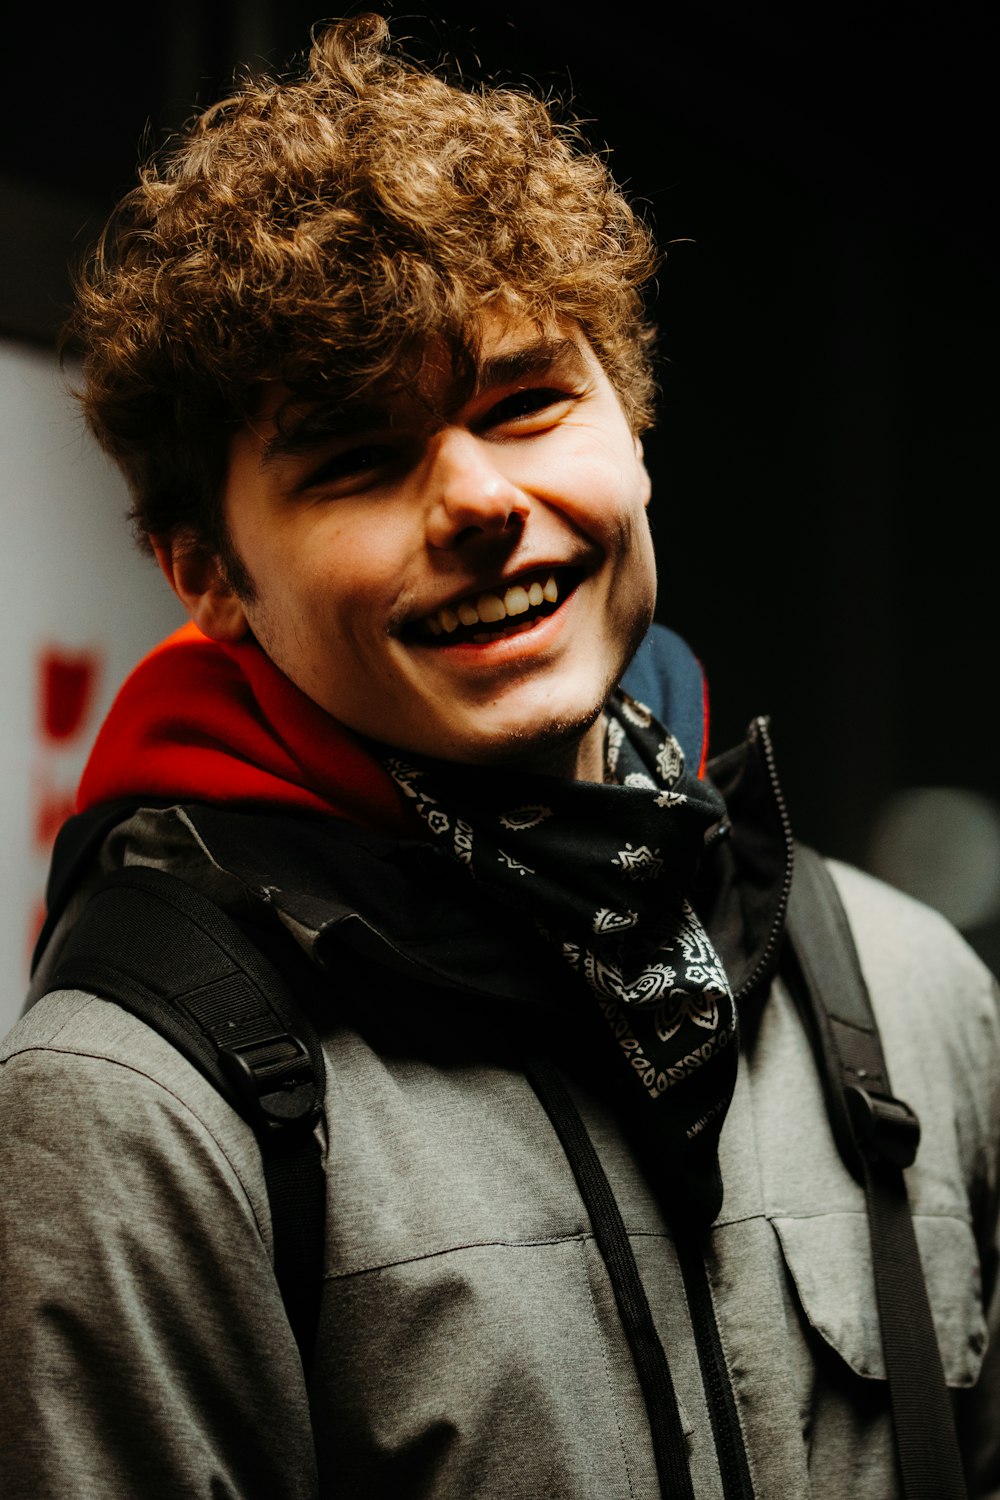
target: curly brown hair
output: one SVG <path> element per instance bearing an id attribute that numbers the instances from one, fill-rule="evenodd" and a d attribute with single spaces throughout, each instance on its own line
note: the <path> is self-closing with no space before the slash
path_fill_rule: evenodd
<path id="1" fill-rule="evenodd" d="M 588 337 L 637 433 L 653 418 L 652 332 L 642 295 L 658 261 L 651 234 L 575 124 L 558 124 L 549 105 L 518 87 L 457 87 L 388 46 L 388 25 L 379 15 L 364 15 L 327 26 L 316 35 L 301 76 L 251 81 L 194 119 L 179 141 L 142 169 L 137 186 L 123 199 L 76 281 L 77 308 L 66 329 L 66 345 L 82 351 L 83 385 L 79 395 L 87 423 L 128 479 L 139 539 L 188 535 L 199 544 L 225 553 L 219 498 L 231 432 L 254 410 L 262 381 L 279 379 L 298 396 L 340 404 L 408 378 L 431 338 L 448 340 L 456 357 L 471 348 L 476 320 L 490 308 L 538 321 L 573 320 Z"/>

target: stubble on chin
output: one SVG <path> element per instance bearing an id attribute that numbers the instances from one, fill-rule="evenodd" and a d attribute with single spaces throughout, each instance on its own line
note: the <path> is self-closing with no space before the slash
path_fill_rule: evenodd
<path id="1" fill-rule="evenodd" d="M 601 780 L 603 775 L 604 707 L 603 701 L 583 718 L 556 719 L 531 732 L 516 727 L 499 736 L 480 754 L 469 757 L 469 763 L 505 770 L 528 772 L 575 780 Z"/>
<path id="2" fill-rule="evenodd" d="M 605 712 L 609 700 L 650 627 L 653 611 L 651 602 L 648 612 L 642 611 L 633 618 L 619 667 L 592 708 L 574 717 L 554 718 L 529 731 L 517 725 L 499 734 L 481 751 L 456 757 L 468 763 L 549 775 L 565 779 L 600 782 L 604 777 Z"/>

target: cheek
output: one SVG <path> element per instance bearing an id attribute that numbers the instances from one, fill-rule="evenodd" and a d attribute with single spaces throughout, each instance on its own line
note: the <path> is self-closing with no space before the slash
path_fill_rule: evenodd
<path id="1" fill-rule="evenodd" d="M 335 613 L 350 617 L 356 610 L 390 610 L 403 578 L 408 575 L 413 547 L 405 513 L 393 505 L 366 504 L 355 507 L 340 504 L 315 527 L 300 553 L 303 588 L 319 606 L 324 602 Z"/>
<path id="2" fill-rule="evenodd" d="M 609 506 L 603 522 L 608 529 L 611 546 L 624 568 L 635 576 L 637 582 L 645 572 L 655 572 L 655 556 L 648 512 L 638 485 L 629 500 L 616 508 Z"/>
<path id="3" fill-rule="evenodd" d="M 284 548 L 272 558 L 267 612 L 272 619 L 296 620 L 319 631 L 338 622 L 348 622 L 368 604 L 373 605 L 380 595 L 385 578 L 392 575 L 391 568 L 382 565 L 376 537 L 368 544 L 358 529 L 327 523 L 303 529 L 295 539 L 295 544 Z"/>
<path id="4" fill-rule="evenodd" d="M 642 622 L 642 634 L 652 620 L 657 595 L 657 574 L 655 553 L 647 514 L 644 509 L 630 516 L 623 527 L 619 557 L 615 572 L 615 583 L 618 613 L 628 618 L 630 632 L 634 621 Z"/>
<path id="5" fill-rule="evenodd" d="M 655 584 L 656 558 L 648 510 L 644 507 L 636 516 L 634 522 L 634 544 L 637 555 L 641 557 Z"/>
<path id="6" fill-rule="evenodd" d="M 647 525 L 646 517 L 650 491 L 650 481 L 646 470 L 636 453 L 634 444 L 630 438 L 626 443 L 597 444 L 582 455 L 577 466 L 574 490 L 582 519 L 618 538 L 628 545 Z"/>

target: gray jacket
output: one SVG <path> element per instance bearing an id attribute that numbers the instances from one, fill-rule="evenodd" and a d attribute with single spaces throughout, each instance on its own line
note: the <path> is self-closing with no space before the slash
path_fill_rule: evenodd
<path id="1" fill-rule="evenodd" d="M 510 1500 L 652 1500 L 658 1493 L 646 1415 L 607 1274 L 567 1162 L 534 1092 L 509 1060 L 415 1045 L 402 1002 L 372 1030 L 347 1008 L 331 1008 L 323 1024 L 328 1073 L 328 1256 L 316 1363 L 307 1387 L 270 1267 L 271 1231 L 260 1159 L 251 1132 L 174 1049 L 113 1004 L 65 990 L 46 996 L 14 1029 L 0 1052 L 0 1404 L 0 1491 L 6 1500 L 348 1496 Z M 705 1263 L 725 1365 L 756 1495 L 772 1500 L 887 1500 L 898 1494 L 862 1193 L 836 1155 L 808 1043 L 787 991 L 778 979 L 743 1028 L 738 1086 L 721 1138 L 724 1208 L 707 1241 Z M 1000 1495 L 1000 1350 L 997 1259 L 1000 1032 L 993 981 L 962 941 L 933 913 L 850 868 L 835 866 L 880 1021 L 895 1091 L 919 1112 L 924 1138 L 908 1182 L 948 1382 L 959 1394 L 961 1429 L 978 1496 Z M 698 1500 L 723 1494 L 696 1340 L 666 1214 L 599 1086 L 577 1071 L 570 1086 L 615 1193 L 674 1378 Z M 240 884 L 179 819 L 173 847 L 158 819 L 157 858 L 175 865 L 186 842 L 204 883 L 237 904 Z M 133 834 L 126 857 L 153 858 Z"/>

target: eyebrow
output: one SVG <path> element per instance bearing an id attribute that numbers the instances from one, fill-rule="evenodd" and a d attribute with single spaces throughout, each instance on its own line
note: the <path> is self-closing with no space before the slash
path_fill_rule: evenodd
<path id="1" fill-rule="evenodd" d="M 390 410 L 387 405 L 374 403 L 352 404 L 336 407 L 320 403 L 307 408 L 289 430 L 277 424 L 273 435 L 264 442 L 260 462 L 263 468 L 285 457 L 308 452 L 340 437 L 349 437 L 353 434 L 384 429 L 391 425 Z"/>
<path id="2" fill-rule="evenodd" d="M 454 380 L 449 388 L 444 412 L 454 411 L 473 395 L 519 383 L 550 371 L 557 376 L 583 376 L 587 368 L 579 343 L 569 337 L 556 338 L 542 337 L 515 348 L 475 362 L 472 381 Z M 392 404 L 387 402 L 348 402 L 341 406 L 319 403 L 306 407 L 298 421 L 293 420 L 290 430 L 278 426 L 272 436 L 264 442 L 260 462 L 262 469 L 286 457 L 307 453 L 341 437 L 390 429 L 394 426 Z"/>
<path id="3" fill-rule="evenodd" d="M 507 385 L 549 370 L 565 373 L 583 373 L 585 366 L 583 355 L 577 342 L 570 337 L 558 338 L 542 338 L 505 353 L 491 356 L 477 365 L 475 387 L 477 393 L 495 386 Z"/>

